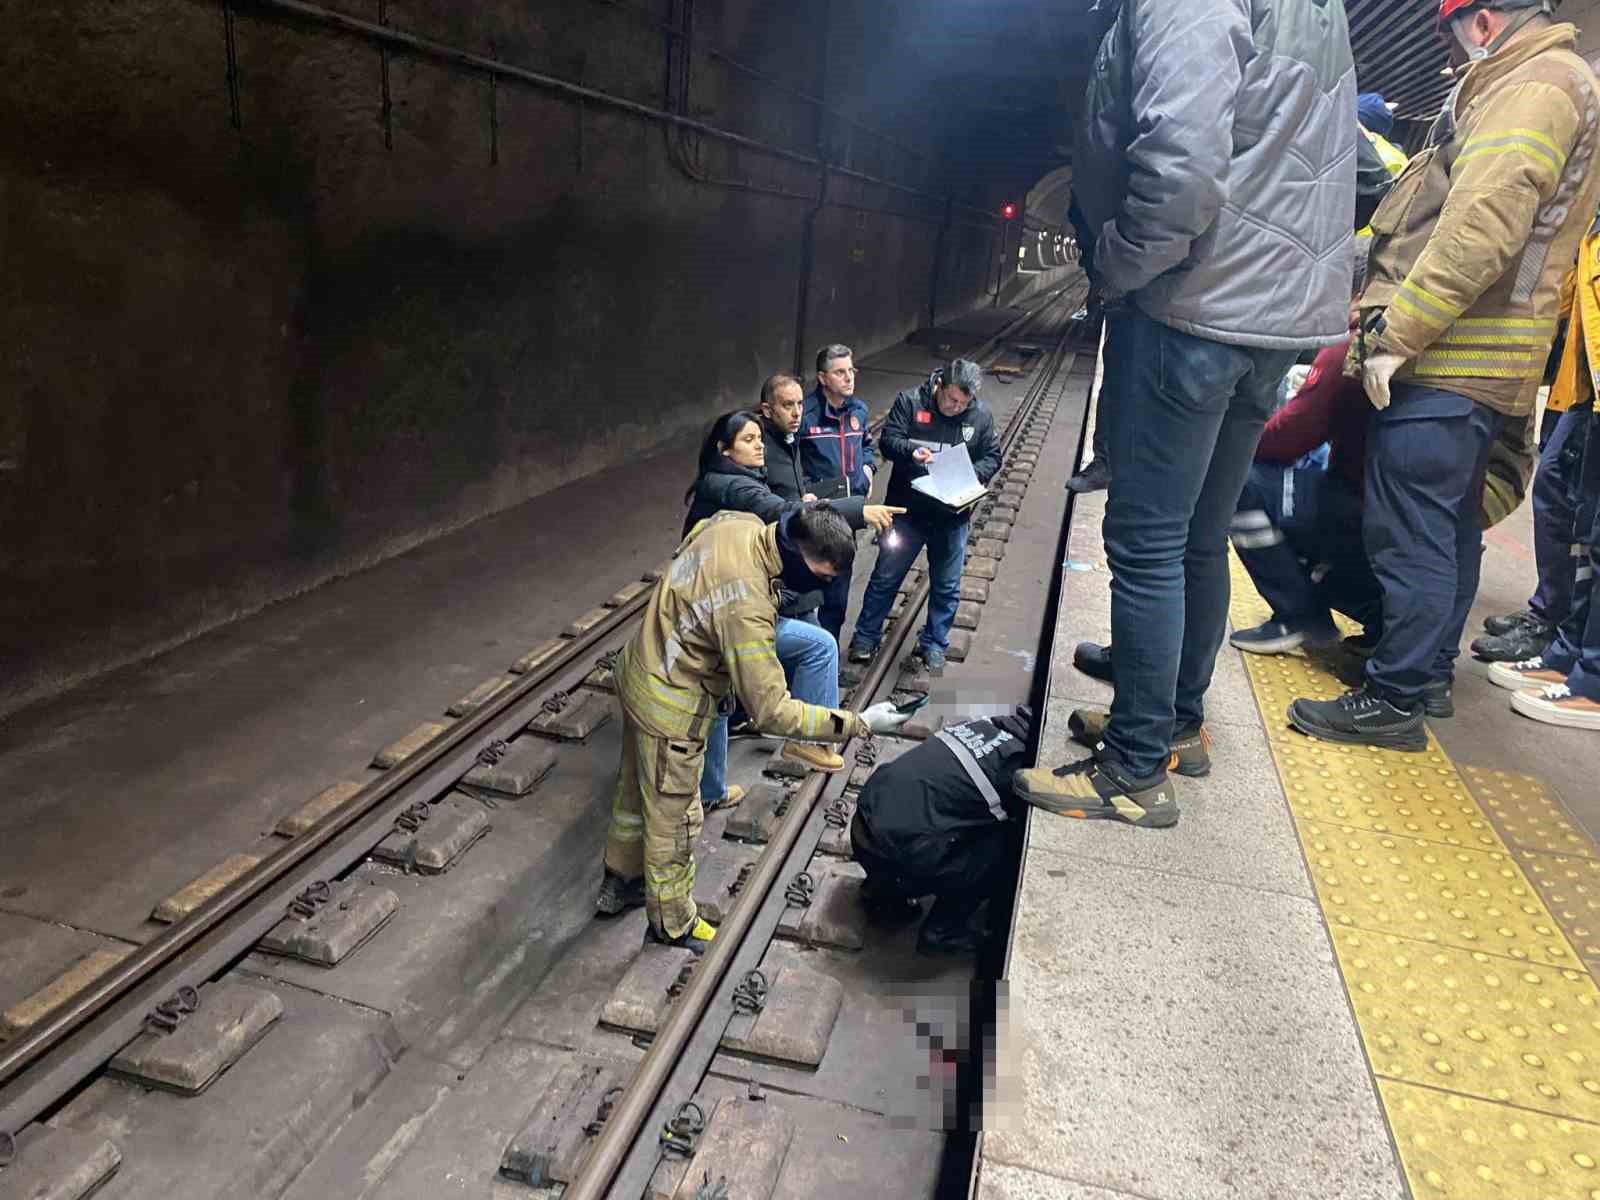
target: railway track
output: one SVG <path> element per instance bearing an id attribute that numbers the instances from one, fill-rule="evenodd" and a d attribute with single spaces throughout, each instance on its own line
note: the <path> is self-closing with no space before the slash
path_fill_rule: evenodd
<path id="1" fill-rule="evenodd" d="M 828 806 L 842 796 L 850 779 L 847 772 L 811 776 L 803 783 L 736 902 L 621 1098 L 615 1102 L 591 1149 L 581 1174 L 563 1193 L 564 1200 L 598 1200 L 606 1196 L 630 1199 L 645 1195 L 661 1158 L 663 1141 L 657 1130 L 670 1130 L 693 1105 L 695 1094 L 741 1003 L 737 995 L 758 968 L 792 899 L 783 882 L 805 874 L 823 837 Z M 871 667 L 850 693 L 846 705 L 857 710 L 906 688 L 910 671 L 902 667 L 899 656 L 919 622 L 930 591 L 925 577 L 911 594 L 900 618 L 891 626 Z M 1001 437 L 1006 465 L 1012 464 L 1026 432 L 1040 416 L 1040 403 L 1074 359 L 1070 327 L 1056 340 Z M 988 514 L 982 511 L 973 524 L 979 537 Z M 847 758 L 859 749 L 859 741 L 843 749 Z"/>
<path id="2" fill-rule="evenodd" d="M 439 799 L 499 747 L 511 742 L 548 703 L 552 694 L 570 691 L 590 673 L 596 660 L 625 641 L 648 597 L 648 586 L 634 585 L 575 622 L 575 634 L 533 656 L 514 680 L 312 823 L 234 877 L 154 937 L 135 948 L 11 1040 L 0 1043 L 0 1167 L 16 1150 L 16 1135 L 91 1078 L 146 1028 L 153 1014 L 183 1009 L 185 998 L 236 963 L 297 905 L 368 857 L 420 805 Z M 978 358 L 993 360 L 1050 312 L 1071 312 L 1081 301 L 1080 287 L 1054 292 L 980 348 Z M 925 596 L 925 586 L 891 631 L 885 646 L 901 644 Z M 744 925 L 758 933 L 762 922 L 749 911 Z M 1021 418 L 1015 415 L 1006 437 L 1015 441 Z M 889 676 L 886 668 L 870 683 L 881 690 Z M 804 846 L 806 833 L 796 825 L 793 846 Z M 1038 403 L 1032 392 L 1018 412 Z"/>

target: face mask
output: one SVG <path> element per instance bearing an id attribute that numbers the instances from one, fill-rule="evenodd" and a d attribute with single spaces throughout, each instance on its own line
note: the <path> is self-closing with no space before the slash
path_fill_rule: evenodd
<path id="1" fill-rule="evenodd" d="M 807 564 L 799 549 L 789 536 L 789 519 L 785 518 L 778 524 L 777 543 L 782 565 L 781 579 L 785 588 L 797 593 L 803 593 L 826 590 L 831 581 L 815 574 Z"/>

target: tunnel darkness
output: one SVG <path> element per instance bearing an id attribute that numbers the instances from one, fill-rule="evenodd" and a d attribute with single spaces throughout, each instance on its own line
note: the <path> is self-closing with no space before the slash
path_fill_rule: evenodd
<path id="1" fill-rule="evenodd" d="M 697 429 L 714 412 L 749 400 L 764 374 L 808 360 L 816 342 L 843 340 L 868 354 L 939 320 L 1037 288 L 1060 262 L 1070 121 L 1097 34 L 1084 2 L 639 0 L 457 6 L 373 0 L 90 0 L 32 7 L 13 18 L 3 56 L 7 351 L 0 365 L 0 712 Z"/>

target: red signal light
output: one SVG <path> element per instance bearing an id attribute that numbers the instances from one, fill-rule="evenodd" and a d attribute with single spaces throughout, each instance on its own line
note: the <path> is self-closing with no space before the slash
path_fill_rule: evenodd
<path id="1" fill-rule="evenodd" d="M 1017 214 L 1017 206 L 1013 203 L 1009 203 L 1004 204 L 1001 210 L 1002 218 L 1008 221 L 1016 218 Z"/>

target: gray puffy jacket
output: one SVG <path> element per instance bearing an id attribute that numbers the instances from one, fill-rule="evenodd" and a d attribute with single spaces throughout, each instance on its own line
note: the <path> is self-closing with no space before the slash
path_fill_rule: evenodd
<path id="1" fill-rule="evenodd" d="M 1097 57 L 1074 155 L 1074 194 L 1090 228 L 1099 232 L 1092 265 L 1107 297 L 1125 297 L 1155 320 L 1196 335 L 1239 345 L 1293 349 L 1332 344 L 1346 338 L 1353 263 L 1357 144 L 1355 75 L 1342 0 L 1126 0 Z"/>

